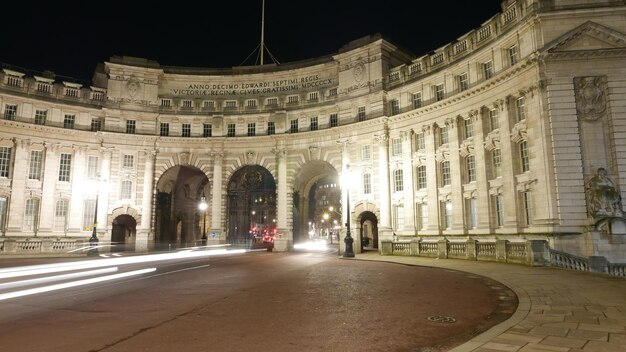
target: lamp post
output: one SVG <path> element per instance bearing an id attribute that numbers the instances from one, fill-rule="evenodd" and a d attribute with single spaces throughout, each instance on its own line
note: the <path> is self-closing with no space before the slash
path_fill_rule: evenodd
<path id="1" fill-rule="evenodd" d="M 345 249 L 343 255 L 343 257 L 347 258 L 351 258 L 355 256 L 353 248 L 353 239 L 351 236 L 350 223 L 350 206 L 349 189 L 348 185 L 350 180 L 347 180 L 349 171 L 349 165 L 346 165 L 346 170 L 342 184 L 342 188 L 344 185 L 346 188 L 346 200 L 347 212 L 346 217 L 347 215 L 346 226 L 346 236 L 344 240 L 345 245 Z"/>
<path id="2" fill-rule="evenodd" d="M 201 200 L 198 206 L 199 210 L 203 212 L 203 221 L 202 236 L 201 241 L 202 239 L 202 244 L 205 245 L 207 240 L 206 233 L 206 211 L 208 207 L 204 193 L 201 197 Z"/>
<path id="3" fill-rule="evenodd" d="M 96 190 L 96 196 L 94 214 L 93 226 L 92 231 L 92 235 L 89 241 L 89 246 L 90 248 L 88 252 L 88 256 L 98 256 L 98 246 L 99 240 L 97 236 L 97 219 L 98 209 L 100 185 L 100 173 L 97 174 L 98 180 Z"/>

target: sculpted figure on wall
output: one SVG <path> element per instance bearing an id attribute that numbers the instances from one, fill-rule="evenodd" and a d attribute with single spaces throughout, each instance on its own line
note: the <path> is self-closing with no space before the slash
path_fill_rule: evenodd
<path id="1" fill-rule="evenodd" d="M 590 179 L 586 188 L 589 211 L 594 218 L 611 217 L 623 217 L 621 196 L 614 183 L 608 176 L 606 169 L 602 168 L 598 168 L 596 175 Z"/>
<path id="2" fill-rule="evenodd" d="M 604 88 L 602 77 L 576 77 L 574 80 L 575 85 L 576 107 L 579 118 L 588 121 L 595 121 L 602 117 L 606 110 L 606 102 Z"/>

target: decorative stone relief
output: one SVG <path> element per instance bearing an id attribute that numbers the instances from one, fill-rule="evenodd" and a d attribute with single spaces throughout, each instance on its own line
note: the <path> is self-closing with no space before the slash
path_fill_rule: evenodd
<path id="1" fill-rule="evenodd" d="M 619 191 L 613 181 L 608 176 L 608 174 L 605 168 L 598 168 L 595 176 L 590 179 L 586 186 L 586 191 L 588 210 L 591 216 L 597 219 L 607 217 L 622 217 L 623 215 L 621 196 Z"/>
<path id="2" fill-rule="evenodd" d="M 313 146 L 310 146 L 309 149 L 309 156 L 311 160 L 320 160 L 321 149 L 317 147 Z"/>
<path id="3" fill-rule="evenodd" d="M 180 153 L 179 154 L 179 160 L 181 165 L 186 165 L 189 163 L 189 159 L 190 155 L 188 152 L 182 152 Z"/>
<path id="4" fill-rule="evenodd" d="M 141 83 L 135 76 L 131 76 L 128 80 L 126 84 L 126 89 L 128 96 L 129 96 L 131 101 L 137 100 L 138 99 L 141 88 Z"/>
<path id="5" fill-rule="evenodd" d="M 253 151 L 247 151 L 245 155 L 246 164 L 251 165 L 256 164 L 257 162 L 257 157 L 258 153 Z"/>
<path id="6" fill-rule="evenodd" d="M 485 149 L 489 151 L 493 151 L 495 149 L 500 147 L 500 137 L 498 132 L 496 131 L 492 131 L 485 137 L 484 146 Z"/>
<path id="7" fill-rule="evenodd" d="M 594 76 L 596 77 L 575 77 L 574 81 L 577 113 L 579 118 L 588 121 L 595 121 L 603 117 L 606 111 L 607 106 L 606 99 L 604 77 Z"/>

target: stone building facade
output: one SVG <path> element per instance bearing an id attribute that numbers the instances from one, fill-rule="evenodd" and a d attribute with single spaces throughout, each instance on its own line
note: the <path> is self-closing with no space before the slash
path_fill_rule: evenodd
<path id="1" fill-rule="evenodd" d="M 0 226 L 3 251 L 58 250 L 91 236 L 94 217 L 100 242 L 121 243 L 137 251 L 195 245 L 204 229 L 210 244 L 244 241 L 252 223 L 275 230 L 274 251 L 285 251 L 307 236 L 315 213 L 311 199 L 320 180 L 341 180 L 343 200 L 349 191 L 350 202 L 342 202 L 343 222 L 349 210 L 353 235 L 358 245 L 364 224 L 377 249 L 383 241 L 466 241 L 523 243 L 530 240 L 545 241 L 550 248 L 581 256 L 603 256 L 614 262 L 626 262 L 622 197 L 626 174 L 626 58 L 626 2 L 619 0 L 506 0 L 498 14 L 451 43 L 420 57 L 413 55 L 379 34 L 360 38 L 340 48 L 336 54 L 295 63 L 223 69 L 171 67 L 146 59 L 116 56 L 98 66 L 90 85 L 60 80 L 50 73 L 33 73 L 5 66 L 0 74 Z M 204 196 L 209 206 L 204 214 L 196 207 Z"/>

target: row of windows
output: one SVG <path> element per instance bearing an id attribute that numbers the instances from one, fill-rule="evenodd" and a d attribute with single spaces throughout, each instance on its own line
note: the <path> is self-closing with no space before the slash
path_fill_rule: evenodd
<path id="1" fill-rule="evenodd" d="M 208 109 L 216 109 L 218 105 L 216 101 L 210 100 L 204 101 L 199 103 L 189 99 L 181 100 L 180 106 L 184 108 L 194 108 L 198 103 L 200 107 Z M 225 100 L 223 103 L 223 107 L 229 109 L 238 108 L 238 100 Z M 319 92 L 309 92 L 306 97 L 306 101 L 313 102 L 319 101 L 320 96 Z M 257 108 L 258 104 L 258 99 L 246 99 L 243 106 L 252 109 Z M 279 104 L 279 97 L 272 97 L 265 100 L 265 106 L 273 107 Z M 297 103 L 301 100 L 299 95 L 291 95 L 286 98 L 287 105 Z M 160 102 L 161 107 L 169 108 L 173 106 L 173 99 L 161 99 Z M 331 88 L 328 93 L 329 98 L 337 95 L 337 88 Z"/>
<path id="2" fill-rule="evenodd" d="M 65 85 L 59 89 L 64 97 L 81 98 L 81 85 L 78 84 L 64 83 Z M 24 78 L 11 74 L 6 74 L 4 81 L 6 85 L 13 87 L 24 87 Z M 36 92 L 41 93 L 52 94 L 54 85 L 53 82 L 37 81 L 34 85 Z M 100 101 L 104 101 L 105 94 L 104 90 L 91 90 L 87 92 L 89 99 Z"/>

